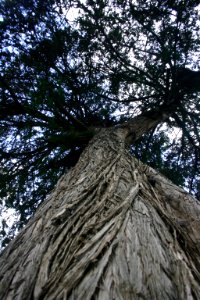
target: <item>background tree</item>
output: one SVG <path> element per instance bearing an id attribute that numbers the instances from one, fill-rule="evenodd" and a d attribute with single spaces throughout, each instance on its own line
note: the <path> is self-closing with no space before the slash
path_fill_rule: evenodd
<path id="1" fill-rule="evenodd" d="M 199 91 L 198 50 L 198 1 L 166 1 L 162 4 L 158 1 L 137 1 L 133 4 L 129 1 L 88 1 L 84 3 L 80 1 L 48 1 L 1 1 L 1 53 L 2 61 L 0 75 L 1 92 L 0 113 L 1 151 L 0 149 L 1 164 L 0 196 L 6 207 L 13 207 L 19 214 L 19 219 L 12 230 L 23 226 L 63 173 L 76 163 L 80 155 L 98 128 L 116 126 L 128 121 L 138 114 L 155 110 L 171 116 L 166 119 L 165 128 L 156 127 L 131 146 L 131 151 L 139 158 L 160 170 L 177 183 L 186 187 L 198 197 L 199 190 Z M 179 134 L 171 140 L 167 134 L 175 128 L 180 128 Z M 79 12 L 78 16 L 70 21 L 69 13 L 73 7 Z M 1 233 L 5 236 L 5 229 Z"/>

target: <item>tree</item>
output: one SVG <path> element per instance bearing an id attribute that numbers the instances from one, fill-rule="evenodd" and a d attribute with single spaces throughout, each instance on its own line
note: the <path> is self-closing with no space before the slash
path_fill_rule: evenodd
<path id="1" fill-rule="evenodd" d="M 125 147 L 125 137 L 129 136 L 131 125 L 133 132 L 142 134 L 151 125 L 155 125 L 159 118 L 157 114 L 157 119 L 141 116 L 130 125 L 116 129 L 103 129 L 96 135 L 82 155 L 76 166 L 60 179 L 55 189 L 37 211 L 35 215 L 15 239 L 11 241 L 0 257 L 1 267 L 1 299 L 142 299 L 198 299 L 200 295 L 199 274 L 200 270 L 199 255 L 199 245 L 200 205 L 195 199 L 154 170 L 132 157 Z"/>
<path id="2" fill-rule="evenodd" d="M 67 172 L 59 181 L 56 188 L 40 206 L 34 216 L 1 255 L 1 299 L 73 299 L 122 299 L 161 299 L 198 299 L 200 294 L 199 283 L 199 206 L 198 202 L 159 173 L 132 157 L 133 152 L 174 180 L 178 177 L 178 183 L 183 185 L 187 179 L 190 190 L 198 195 L 199 139 L 199 71 L 195 70 L 195 55 L 198 44 L 196 17 L 198 2 L 166 1 L 164 5 L 158 1 L 136 1 L 134 5 L 128 1 L 70 2 L 80 11 L 77 20 L 69 21 L 65 15 L 69 6 L 61 1 L 49 1 L 46 6 L 41 1 L 19 2 L 17 11 L 12 2 L 2 1 L 1 5 L 4 11 L 1 35 L 5 64 L 1 72 L 1 88 L 2 176 L 4 187 L 0 196 L 6 198 L 5 188 L 7 184 L 7 204 L 21 211 L 21 224 L 30 215 L 66 168 Z M 167 129 L 177 127 L 183 131 L 177 141 L 170 140 L 164 129 L 157 127 L 164 122 Z M 8 48 L 9 41 L 13 48 Z"/>
<path id="3" fill-rule="evenodd" d="M 1 78 L 1 100 L 0 107 L 1 143 L 0 158 L 1 164 L 0 197 L 6 207 L 15 209 L 19 218 L 12 231 L 24 225 L 64 172 L 76 163 L 80 155 L 94 134 L 96 127 L 110 127 L 124 122 L 142 112 L 161 107 L 163 111 L 171 109 L 172 113 L 167 123 L 168 128 L 182 128 L 181 137 L 172 143 L 164 132 L 154 130 L 140 140 L 134 152 L 139 158 L 160 170 L 177 183 L 187 187 L 189 191 L 198 196 L 199 179 L 198 175 L 199 161 L 198 145 L 199 141 L 199 119 L 198 88 L 199 72 L 192 69 L 197 63 L 195 59 L 198 45 L 196 17 L 196 1 L 189 1 L 186 5 L 181 2 L 161 4 L 156 1 L 152 3 L 143 3 L 139 1 L 134 5 L 120 2 L 90 1 L 84 5 L 81 1 L 67 2 L 50 0 L 45 2 L 38 1 L 1 1 L 1 51 L 2 55 Z M 80 10 L 77 18 L 70 22 L 68 15 L 73 6 Z M 157 153 L 148 150 L 148 144 L 158 149 Z M 189 66 L 191 74 L 179 75 Z M 164 144 L 165 154 L 160 150 Z M 195 77 L 194 83 L 190 78 Z M 1 234 L 5 235 L 4 229 Z"/>

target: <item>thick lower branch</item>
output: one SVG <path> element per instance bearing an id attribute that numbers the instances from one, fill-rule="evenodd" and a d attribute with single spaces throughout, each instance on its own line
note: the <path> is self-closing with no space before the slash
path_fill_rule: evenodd
<path id="1" fill-rule="evenodd" d="M 139 139 L 142 135 L 146 133 L 153 128 L 154 128 L 159 124 L 166 120 L 169 116 L 169 113 L 165 113 L 160 110 L 156 111 L 157 110 L 153 110 L 140 115 L 125 123 L 121 125 L 120 124 L 120 128 L 124 128 L 124 132 L 126 140 L 127 143 L 131 143 Z"/>

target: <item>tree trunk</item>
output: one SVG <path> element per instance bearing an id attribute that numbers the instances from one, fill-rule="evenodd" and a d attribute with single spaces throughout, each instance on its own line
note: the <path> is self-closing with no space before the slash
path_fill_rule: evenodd
<path id="1" fill-rule="evenodd" d="M 14 299 L 19 300 L 38 299 L 52 300 L 59 299 L 81 300 L 97 299 L 101 300 L 156 299 L 200 299 L 200 204 L 184 191 L 154 170 L 132 157 L 126 149 L 125 144 L 131 130 L 136 132 L 135 139 L 154 124 L 153 119 L 146 123 L 137 118 L 137 122 L 128 127 L 102 130 L 96 135 L 82 155 L 77 165 L 61 178 L 54 190 L 40 207 L 35 215 L 26 226 L 1 254 L 0 261 L 0 300 Z"/>

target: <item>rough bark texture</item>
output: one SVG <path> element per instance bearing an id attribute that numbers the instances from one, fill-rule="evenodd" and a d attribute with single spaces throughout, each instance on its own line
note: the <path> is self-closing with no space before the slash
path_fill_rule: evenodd
<path id="1" fill-rule="evenodd" d="M 111 130 L 106 129 L 97 134 L 81 157 L 76 166 L 60 179 L 54 191 L 48 197 L 28 224 L 3 252 L 0 258 L 0 295 L 1 300 L 14 299 L 18 300 L 39 299 L 52 300 L 59 299 L 82 300 L 97 299 L 101 300 L 122 299 L 200 299 L 200 205 L 196 200 L 155 171 L 132 157 L 125 148 L 125 138 L 129 133 L 124 129 Z"/>

